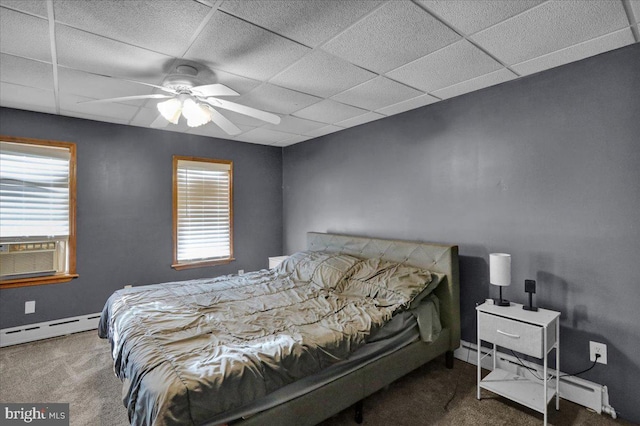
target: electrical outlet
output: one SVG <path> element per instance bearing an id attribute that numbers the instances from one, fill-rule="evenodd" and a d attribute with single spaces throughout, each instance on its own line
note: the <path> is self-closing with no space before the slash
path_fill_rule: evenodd
<path id="1" fill-rule="evenodd" d="M 607 364 L 607 348 L 606 344 L 590 341 L 589 345 L 590 349 L 590 361 L 595 361 L 598 363 Z M 596 361 L 596 354 L 601 355 Z"/>
<path id="2" fill-rule="evenodd" d="M 30 314 L 35 313 L 35 301 L 26 301 L 25 304 L 25 314 Z"/>
<path id="3" fill-rule="evenodd" d="M 238 269 L 238 275 L 243 275 L 245 273 L 244 269 L 240 269 L 239 271 Z"/>
<path id="4" fill-rule="evenodd" d="M 128 284 L 130 285 L 125 285 L 124 287 L 125 289 L 132 288 L 132 285 Z"/>

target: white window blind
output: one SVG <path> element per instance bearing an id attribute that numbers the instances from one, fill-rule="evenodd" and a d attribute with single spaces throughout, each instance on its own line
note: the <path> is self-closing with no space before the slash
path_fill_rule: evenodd
<path id="1" fill-rule="evenodd" d="M 176 219 L 177 223 L 176 236 L 176 259 L 177 264 L 190 262 L 223 260 L 232 258 L 232 167 L 231 162 L 207 160 L 192 160 L 178 159 L 176 169 Z"/>
<path id="2" fill-rule="evenodd" d="M 70 161 L 71 155 L 69 149 L 60 147 L 15 143 L 0 141 L 0 236 L 5 241 L 15 238 L 32 237 L 68 237 L 70 230 Z"/>

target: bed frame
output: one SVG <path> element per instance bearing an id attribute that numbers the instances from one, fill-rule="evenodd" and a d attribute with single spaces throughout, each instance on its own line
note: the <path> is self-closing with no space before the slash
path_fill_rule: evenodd
<path id="1" fill-rule="evenodd" d="M 453 368 L 453 351 L 460 346 L 460 318 L 458 252 L 458 246 L 350 236 L 309 232 L 307 236 L 307 250 L 324 251 L 349 254 L 362 258 L 380 257 L 384 259 L 399 262 L 445 274 L 446 278 L 435 291 L 440 301 L 441 319 L 443 330 L 433 343 L 415 342 L 382 358 L 372 362 L 349 374 L 306 394 L 242 420 L 229 424 L 246 426 L 274 424 L 282 426 L 314 425 L 351 406 L 356 405 L 356 421 L 362 421 L 362 400 L 382 388 L 424 364 L 445 353 L 447 368 Z"/>

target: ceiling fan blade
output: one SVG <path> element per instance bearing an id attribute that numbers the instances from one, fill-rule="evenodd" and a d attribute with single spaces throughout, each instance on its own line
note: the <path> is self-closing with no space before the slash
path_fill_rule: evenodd
<path id="1" fill-rule="evenodd" d="M 231 135 L 239 135 L 242 131 L 238 127 L 225 117 L 217 111 L 210 107 L 211 115 L 211 121 L 218 125 L 222 130 Z"/>
<path id="2" fill-rule="evenodd" d="M 120 102 L 132 100 L 145 99 L 159 99 L 172 98 L 172 95 L 156 94 L 151 94 L 147 95 L 137 95 L 113 98 L 94 100 L 78 102 L 79 104 L 90 103 L 99 103 L 116 102 Z"/>
<path id="3" fill-rule="evenodd" d="M 95 73 L 89 73 L 91 74 L 103 77 L 129 82 L 131 83 L 143 85 L 151 87 L 156 88 L 168 93 L 176 94 L 178 93 L 176 90 L 166 87 L 158 85 L 129 79 L 118 77 L 103 74 Z"/>
<path id="4" fill-rule="evenodd" d="M 176 94 L 178 93 L 176 90 L 166 87 L 154 84 L 132 80 L 117 77 L 107 76 L 108 77 L 133 83 L 147 86 L 159 89 L 163 91 L 169 93 Z"/>
<path id="5" fill-rule="evenodd" d="M 222 84 L 213 84 L 197 86 L 190 89 L 195 95 L 200 96 L 206 97 L 217 96 L 239 96 L 240 94 L 227 86 Z"/>
<path id="6" fill-rule="evenodd" d="M 162 128 L 166 127 L 169 123 L 169 121 L 165 119 L 162 115 L 158 115 L 158 116 L 150 125 L 151 128 Z"/>
<path id="7" fill-rule="evenodd" d="M 204 101 L 215 107 L 226 109 L 232 111 L 255 118 L 274 124 L 279 124 L 281 120 L 280 117 L 274 114 L 225 100 L 216 98 L 208 98 Z"/>

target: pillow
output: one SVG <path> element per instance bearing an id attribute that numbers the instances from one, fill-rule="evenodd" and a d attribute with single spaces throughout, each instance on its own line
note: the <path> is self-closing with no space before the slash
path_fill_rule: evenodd
<path id="1" fill-rule="evenodd" d="M 327 289 L 334 289 L 342 279 L 360 260 L 356 257 L 344 254 L 314 251 L 297 252 L 290 256 L 275 268 L 279 275 L 288 275 L 295 281 L 310 282 L 320 287 Z"/>
<path id="2" fill-rule="evenodd" d="M 428 270 L 376 258 L 362 261 L 353 267 L 349 276 L 336 287 L 336 291 L 348 296 L 366 298 L 375 298 L 379 305 L 387 306 L 394 305 L 401 305 L 405 307 L 409 307 L 416 304 L 430 293 L 440 282 L 440 276 Z"/>

